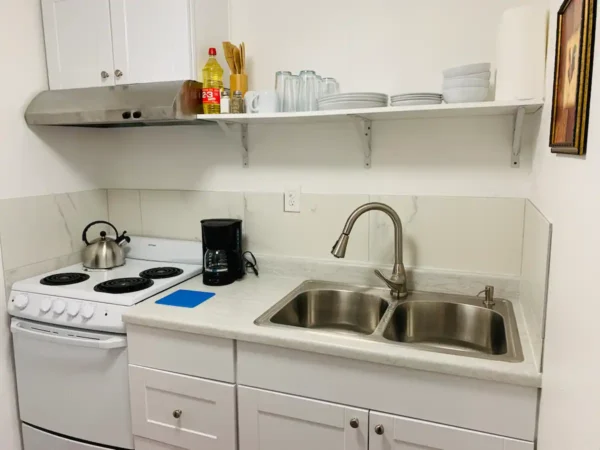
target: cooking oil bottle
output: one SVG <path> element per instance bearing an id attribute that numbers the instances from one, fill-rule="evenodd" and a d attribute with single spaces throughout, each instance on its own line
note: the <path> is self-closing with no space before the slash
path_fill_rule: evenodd
<path id="1" fill-rule="evenodd" d="M 220 102 L 221 92 L 223 88 L 223 70 L 222 68 L 216 59 L 216 48 L 209 48 L 209 59 L 204 67 L 202 71 L 203 77 L 203 86 L 202 90 L 203 110 L 204 114 L 220 114 Z"/>

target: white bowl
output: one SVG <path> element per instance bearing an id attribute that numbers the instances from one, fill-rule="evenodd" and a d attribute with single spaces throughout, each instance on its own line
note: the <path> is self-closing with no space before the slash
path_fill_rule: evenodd
<path id="1" fill-rule="evenodd" d="M 449 78 L 462 76 L 484 72 L 490 71 L 491 67 L 491 63 L 479 63 L 475 64 L 471 64 L 447 69 L 443 71 L 444 78 Z"/>
<path id="2" fill-rule="evenodd" d="M 491 71 L 485 71 L 487 72 L 482 72 L 463 75 L 447 77 L 444 77 L 445 80 L 447 80 L 459 78 L 475 78 L 479 79 L 490 80 L 491 78 Z"/>
<path id="3" fill-rule="evenodd" d="M 489 92 L 489 87 L 459 87 L 457 88 L 450 88 L 444 89 L 443 96 L 445 103 L 458 103 L 481 102 L 486 100 Z"/>
<path id="4" fill-rule="evenodd" d="M 445 79 L 443 83 L 443 88 L 446 89 L 450 88 L 467 87 L 484 87 L 489 88 L 490 84 L 489 80 L 475 78 L 461 77 L 456 77 L 458 78 Z"/>

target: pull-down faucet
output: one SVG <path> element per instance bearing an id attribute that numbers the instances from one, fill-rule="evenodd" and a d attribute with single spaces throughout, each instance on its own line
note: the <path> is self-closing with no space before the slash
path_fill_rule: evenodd
<path id="1" fill-rule="evenodd" d="M 390 278 L 385 277 L 379 270 L 375 270 L 375 274 L 391 289 L 391 295 L 401 299 L 408 295 L 406 284 L 406 274 L 403 262 L 403 233 L 401 220 L 397 213 L 388 205 L 381 203 L 372 202 L 361 206 L 354 211 L 349 217 L 339 238 L 333 247 L 331 253 L 337 258 L 344 258 L 349 240 L 349 236 L 357 219 L 366 212 L 374 210 L 380 211 L 386 213 L 390 218 L 394 225 L 395 249 L 395 256 L 392 274 Z"/>

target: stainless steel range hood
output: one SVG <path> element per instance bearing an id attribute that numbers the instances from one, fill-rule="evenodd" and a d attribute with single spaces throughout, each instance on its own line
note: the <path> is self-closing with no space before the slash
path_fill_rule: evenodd
<path id="1" fill-rule="evenodd" d="M 196 119 L 196 115 L 202 113 L 202 83 L 190 80 L 141 84 L 105 87 L 46 91 L 39 94 L 32 100 L 25 113 L 26 122 L 31 125 L 97 127 L 125 127 L 192 124 L 203 123 Z"/>

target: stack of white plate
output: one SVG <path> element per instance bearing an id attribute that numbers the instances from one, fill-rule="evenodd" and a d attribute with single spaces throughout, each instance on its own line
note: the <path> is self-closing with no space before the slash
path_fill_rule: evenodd
<path id="1" fill-rule="evenodd" d="M 400 106 L 423 105 L 433 105 L 442 103 L 442 95 L 438 93 L 408 93 L 406 94 L 402 94 L 396 95 L 391 97 L 391 106 Z"/>
<path id="2" fill-rule="evenodd" d="M 350 109 L 371 108 L 384 107 L 388 105 L 388 95 L 380 93 L 366 93 L 354 93 L 334 94 L 321 97 L 318 102 L 319 110 L 323 111 L 343 109 Z"/>
<path id="3" fill-rule="evenodd" d="M 448 69 L 443 72 L 444 77 L 443 88 L 443 99 L 448 103 L 479 102 L 486 100 L 490 89 L 491 67 L 490 63 L 480 63 L 478 64 L 472 64 Z"/>

